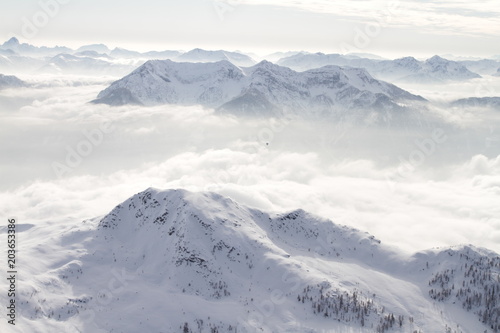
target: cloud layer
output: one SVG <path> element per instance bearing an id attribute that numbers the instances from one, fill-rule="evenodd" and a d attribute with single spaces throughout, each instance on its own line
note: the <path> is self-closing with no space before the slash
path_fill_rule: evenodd
<path id="1" fill-rule="evenodd" d="M 99 80 L 82 85 L 72 81 L 52 81 L 44 87 L 1 93 L 10 98 L 25 97 L 24 107 L 2 110 L 1 153 L 9 158 L 0 165 L 3 174 L 7 175 L 0 192 L 0 211 L 2 216 L 16 216 L 24 223 L 73 219 L 81 220 L 105 214 L 122 201 L 147 187 L 180 188 L 197 191 L 215 191 L 248 205 L 275 212 L 301 208 L 336 221 L 368 231 L 385 242 L 412 251 L 433 247 L 470 243 L 500 252 L 500 154 L 498 142 L 493 140 L 500 130 L 489 123 L 468 122 L 466 117 L 455 114 L 454 125 L 444 123 L 408 130 L 362 127 L 342 122 L 327 123 L 292 119 L 240 119 L 217 115 L 203 108 L 165 106 L 149 108 L 133 107 L 112 108 L 87 104 L 105 84 Z M 54 165 L 64 166 L 58 174 Z"/>
<path id="2" fill-rule="evenodd" d="M 411 29 L 417 29 L 422 32 L 437 34 L 459 35 L 478 35 L 497 36 L 500 23 L 500 9 L 494 0 L 483 1 L 479 4 L 474 2 L 449 0 L 443 1 L 399 1 L 371 0 L 349 1 L 345 0 L 332 2 L 327 0 L 301 1 L 282 0 L 278 1 L 258 0 L 237 0 L 226 2 L 234 7 L 239 4 L 254 5 L 274 5 L 296 8 L 321 13 L 328 13 L 366 24 L 378 22 L 385 27 L 391 27 Z"/>

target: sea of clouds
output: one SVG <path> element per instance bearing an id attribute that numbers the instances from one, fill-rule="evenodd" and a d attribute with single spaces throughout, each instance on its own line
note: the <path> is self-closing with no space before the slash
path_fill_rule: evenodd
<path id="1" fill-rule="evenodd" d="M 449 108 L 446 102 L 456 98 L 482 96 L 500 90 L 500 80 L 491 77 L 467 83 L 437 87 L 425 86 L 404 87 L 433 101 L 435 105 L 428 111 L 434 120 L 424 126 L 398 127 L 360 125 L 344 121 L 321 121 L 289 117 L 282 119 L 237 118 L 197 106 L 113 107 L 88 103 L 111 82 L 112 78 L 32 77 L 21 77 L 34 85 L 29 88 L 0 91 L 1 160 L 0 215 L 17 217 L 21 222 L 30 224 L 71 219 L 81 220 L 105 214 L 128 197 L 147 188 L 182 188 L 195 191 L 215 191 L 249 206 L 273 212 L 280 212 L 301 208 L 334 221 L 370 232 L 384 242 L 409 252 L 434 247 L 467 243 L 500 251 L 500 111 L 479 108 L 463 109 Z"/>

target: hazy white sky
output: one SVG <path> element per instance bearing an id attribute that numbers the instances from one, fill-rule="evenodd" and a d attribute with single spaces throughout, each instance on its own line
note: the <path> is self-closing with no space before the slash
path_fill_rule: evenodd
<path id="1" fill-rule="evenodd" d="M 298 50 L 329 52 L 367 52 L 390 56 L 447 54 L 485 56 L 500 54 L 500 3 L 496 0 L 473 1 L 457 0 L 355 0 L 314 0 L 308 1 L 290 0 L 175 0 L 116 1 L 78 0 L 34 0 L 18 1 L 8 0 L 1 3 L 0 37 L 4 40 L 16 35 L 21 41 L 37 45 L 64 45 L 75 47 L 91 43 L 104 43 L 112 47 L 118 46 L 138 50 L 190 49 L 195 48 L 239 50 L 264 54 L 275 51 Z"/>

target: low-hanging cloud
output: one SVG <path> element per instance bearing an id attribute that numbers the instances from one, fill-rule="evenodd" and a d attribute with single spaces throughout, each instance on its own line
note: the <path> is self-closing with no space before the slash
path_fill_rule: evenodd
<path id="1" fill-rule="evenodd" d="M 157 164 L 148 164 L 136 169 L 118 171 L 102 176 L 75 176 L 55 181 L 35 183 L 2 193 L 2 203 L 10 203 L 2 208 L 2 215 L 15 215 L 27 223 L 33 223 L 37 221 L 63 218 L 84 219 L 107 213 L 113 207 L 133 194 L 151 186 L 161 188 L 183 188 L 195 191 L 215 191 L 253 207 L 276 212 L 301 208 L 329 218 L 338 223 L 350 225 L 370 232 L 384 241 L 410 251 L 436 246 L 470 243 L 499 251 L 500 231 L 500 209 L 497 204 L 500 196 L 499 157 L 493 159 L 477 156 L 467 163 L 451 169 L 454 175 L 451 180 L 433 181 L 420 177 L 399 181 L 395 188 L 383 177 L 388 170 L 377 168 L 372 162 L 359 160 L 332 164 L 325 168 L 314 153 L 273 152 L 265 151 L 250 153 L 229 149 L 181 153 Z"/>
<path id="2" fill-rule="evenodd" d="M 337 223 L 350 225 L 370 232 L 383 241 L 409 251 L 419 250 L 431 247 L 470 243 L 500 251 L 500 209 L 498 205 L 500 194 L 500 153 L 498 145 L 488 146 L 486 139 L 492 135 L 483 131 L 485 124 L 466 123 L 461 128 L 445 122 L 426 128 L 417 128 L 410 132 L 397 129 L 379 128 L 339 122 L 332 123 L 291 119 L 240 119 L 230 116 L 223 116 L 198 106 L 162 106 L 147 108 L 137 106 L 111 107 L 87 103 L 102 89 L 103 81 L 85 85 L 62 84 L 56 88 L 32 88 L 25 91 L 32 101 L 16 110 L 2 113 L 2 143 L 2 154 L 11 157 L 0 166 L 7 178 L 2 185 L 0 210 L 3 216 L 16 216 L 25 223 L 71 219 L 81 220 L 105 214 L 122 201 L 147 187 L 168 188 L 183 188 L 195 191 L 215 191 L 250 206 L 275 212 L 301 208 L 331 219 Z M 53 169 L 54 161 L 66 166 L 69 150 L 85 152 L 84 147 L 92 149 L 64 174 L 57 174 Z M 109 124 L 110 131 L 103 130 L 103 123 Z"/>

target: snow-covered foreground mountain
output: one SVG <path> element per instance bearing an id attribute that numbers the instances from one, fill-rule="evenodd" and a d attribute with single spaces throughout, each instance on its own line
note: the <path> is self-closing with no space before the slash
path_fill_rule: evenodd
<path id="1" fill-rule="evenodd" d="M 44 225 L 18 225 L 18 233 L 23 245 L 22 274 L 18 283 L 18 319 L 15 327 L 9 327 L 10 331 L 27 332 L 411 332 L 500 332 L 500 258 L 496 253 L 469 246 L 427 251 L 408 256 L 386 246 L 369 234 L 314 216 L 301 210 L 276 215 L 249 208 L 214 193 L 193 193 L 182 190 L 158 190 L 150 188 L 119 204 L 106 216 L 83 221 L 48 222 Z"/>
<path id="2" fill-rule="evenodd" d="M 149 61 L 127 76 L 115 82 L 100 93 L 94 102 L 112 105 L 135 104 L 149 105 L 170 104 L 192 105 L 197 104 L 239 114 L 259 114 L 282 115 L 286 113 L 333 114 L 346 110 L 360 109 L 369 110 L 404 110 L 402 103 L 420 102 L 425 100 L 386 82 L 376 80 L 363 69 L 328 66 L 303 72 L 299 72 L 264 61 L 252 67 L 240 68 L 227 61 L 211 63 L 178 63 L 168 60 L 163 61 Z"/>

